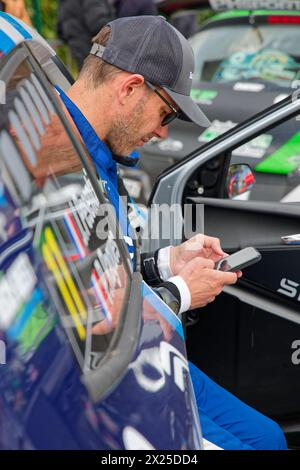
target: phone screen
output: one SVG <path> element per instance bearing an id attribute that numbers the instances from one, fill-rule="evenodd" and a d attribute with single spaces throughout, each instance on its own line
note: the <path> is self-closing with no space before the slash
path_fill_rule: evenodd
<path id="1" fill-rule="evenodd" d="M 249 247 L 242 250 L 229 256 L 218 262 L 217 269 L 224 272 L 233 271 L 237 270 L 250 265 L 257 261 L 261 260 L 261 256 L 259 252 L 253 248 Z"/>

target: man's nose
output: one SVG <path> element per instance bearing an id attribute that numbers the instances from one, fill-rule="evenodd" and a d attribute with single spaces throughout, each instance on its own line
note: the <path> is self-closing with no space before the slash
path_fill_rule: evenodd
<path id="1" fill-rule="evenodd" d="M 161 126 L 160 124 L 160 126 L 156 128 L 153 132 L 156 138 L 157 137 L 161 139 L 163 139 L 167 138 L 169 129 L 168 130 L 168 125 L 164 126 Z"/>

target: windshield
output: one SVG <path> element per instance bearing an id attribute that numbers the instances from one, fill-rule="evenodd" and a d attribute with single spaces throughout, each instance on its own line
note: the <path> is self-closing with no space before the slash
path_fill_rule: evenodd
<path id="1" fill-rule="evenodd" d="M 194 50 L 196 62 L 195 71 L 195 81 L 203 81 L 215 83 L 224 83 L 232 81 L 253 80 L 263 80 L 284 87 L 291 87 L 292 82 L 300 78 L 300 52 L 299 48 L 300 38 L 300 28 L 292 25 L 266 25 L 252 26 L 248 24 L 242 25 L 231 25 L 212 28 L 200 32 L 191 39 L 191 43 Z"/>

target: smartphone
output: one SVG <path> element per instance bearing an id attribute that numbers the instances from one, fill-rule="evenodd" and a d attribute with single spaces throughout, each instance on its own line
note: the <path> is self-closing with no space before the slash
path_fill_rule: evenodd
<path id="1" fill-rule="evenodd" d="M 220 260 L 215 263 L 215 269 L 226 272 L 235 272 L 241 270 L 254 264 L 261 260 L 262 258 L 261 254 L 253 247 L 249 247 L 239 251 Z"/>

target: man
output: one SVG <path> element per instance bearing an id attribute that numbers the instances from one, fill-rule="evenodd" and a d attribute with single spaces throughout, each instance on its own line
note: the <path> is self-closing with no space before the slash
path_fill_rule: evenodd
<path id="1" fill-rule="evenodd" d="M 206 117 L 190 98 L 194 60 L 191 48 L 185 38 L 161 17 L 142 16 L 118 19 L 105 26 L 95 38 L 91 52 L 85 61 L 79 78 L 66 95 L 58 89 L 63 102 L 79 131 L 97 171 L 105 185 L 109 199 L 115 208 L 118 219 L 126 236 L 130 237 L 132 230 L 123 217 L 119 202 L 116 161 L 129 164 L 136 160 L 132 152 L 153 137 L 166 138 L 169 124 L 175 117 L 192 121 L 202 127 L 210 124 Z M 224 257 L 219 240 L 199 235 L 177 247 L 170 247 L 152 255 L 144 257 L 142 269 L 145 279 L 157 286 L 157 293 L 179 314 L 191 308 L 199 308 L 214 300 L 221 292 L 225 285 L 234 284 L 241 273 L 225 273 L 214 270 L 214 261 Z M 241 402 L 217 385 L 191 364 L 190 369 L 196 395 L 204 437 L 208 440 L 226 449 L 284 449 L 286 445 L 282 432 L 276 424 Z"/>

